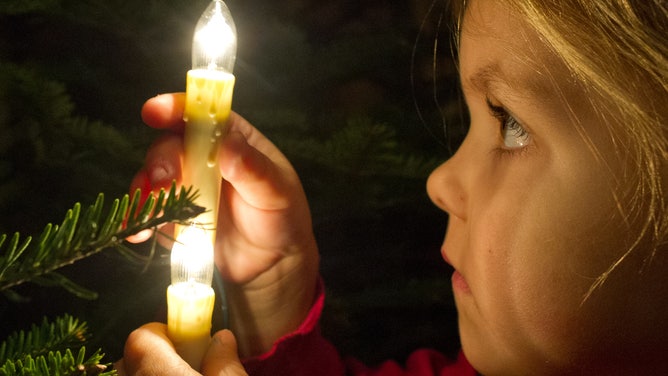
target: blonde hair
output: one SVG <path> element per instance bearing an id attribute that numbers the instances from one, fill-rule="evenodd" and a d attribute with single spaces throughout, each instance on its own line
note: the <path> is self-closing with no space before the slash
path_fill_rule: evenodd
<path id="1" fill-rule="evenodd" d="M 611 135 L 625 157 L 633 163 L 635 170 L 628 172 L 636 175 L 619 177 L 623 181 L 632 178 L 638 182 L 636 189 L 623 199 L 618 197 L 619 208 L 624 211 L 628 222 L 641 220 L 641 227 L 637 237 L 626 253 L 598 278 L 587 295 L 591 294 L 624 259 L 649 241 L 650 253 L 645 256 L 648 263 L 657 252 L 665 252 L 668 235 L 668 220 L 664 184 L 668 184 L 668 9 L 664 0 L 605 0 L 601 1 L 583 0 L 504 0 L 508 7 L 517 12 L 524 20 L 563 61 L 576 79 L 596 97 L 595 101 L 600 117 L 605 120 L 607 114 L 614 114 L 615 121 L 606 121 Z M 460 29 L 462 17 L 466 4 L 465 0 L 453 7 Z"/>

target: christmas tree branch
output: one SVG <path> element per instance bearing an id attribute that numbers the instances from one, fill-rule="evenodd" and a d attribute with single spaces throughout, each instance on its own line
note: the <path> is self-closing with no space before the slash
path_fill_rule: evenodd
<path id="1" fill-rule="evenodd" d="M 26 375 L 37 376 L 82 376 L 86 375 L 93 376 L 108 376 L 117 375 L 116 369 L 107 371 L 109 365 L 99 363 L 104 356 L 99 350 L 86 359 L 86 351 L 85 347 L 81 347 L 75 357 L 71 349 L 66 349 L 64 353 L 59 351 L 53 352 L 33 358 L 32 356 L 28 355 L 21 359 L 16 361 L 8 360 L 0 369 L 0 376 L 22 376 Z"/>
<path id="2" fill-rule="evenodd" d="M 7 360 L 17 360 L 27 355 L 34 357 L 48 354 L 49 351 L 62 351 L 68 348 L 80 345 L 89 338 L 87 324 L 67 314 L 57 318 L 51 322 L 46 317 L 40 326 L 33 324 L 29 331 L 22 330 L 14 332 L 5 339 L 0 346 L 0 364 L 4 364 Z"/>
<path id="3" fill-rule="evenodd" d="M 33 325 L 29 331 L 23 330 L 14 332 L 0 344 L 0 376 L 11 375 L 114 375 L 115 371 L 106 371 L 109 366 L 99 363 L 103 357 L 99 350 L 86 359 L 84 343 L 89 337 L 87 324 L 67 314 L 50 321 L 45 317 L 41 325 Z M 77 356 L 73 356 L 73 351 L 77 351 Z"/>
<path id="4" fill-rule="evenodd" d="M 194 204 L 197 193 L 190 188 L 181 188 L 177 195 L 176 185 L 173 183 L 169 192 L 161 190 L 157 197 L 150 194 L 142 205 L 140 191 L 135 192 L 131 201 L 129 195 L 114 200 L 105 217 L 103 217 L 104 195 L 100 193 L 95 203 L 82 213 L 80 204 L 76 203 L 72 209 L 68 210 L 60 226 L 48 224 L 35 242 L 31 236 L 22 240 L 17 232 L 10 239 L 6 234 L 0 235 L 0 291 L 11 297 L 17 297 L 12 288 L 29 281 L 44 285 L 59 285 L 78 296 L 86 298 L 95 298 L 96 294 L 82 287 L 55 271 L 63 267 L 111 247 L 120 248 L 125 238 L 147 229 L 154 229 L 163 224 L 171 222 L 184 223 L 206 210 Z M 124 247 L 123 252 L 129 252 Z"/>

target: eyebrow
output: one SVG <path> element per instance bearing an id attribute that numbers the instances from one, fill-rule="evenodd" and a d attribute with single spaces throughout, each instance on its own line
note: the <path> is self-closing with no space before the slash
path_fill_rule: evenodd
<path id="1" fill-rule="evenodd" d="M 495 82 L 499 82 L 509 84 L 507 79 L 504 78 L 497 63 L 492 65 L 486 65 L 482 68 L 477 70 L 472 75 L 468 77 L 464 77 L 464 80 L 462 82 L 463 86 L 469 86 L 481 92 L 485 92 L 489 89 L 490 83 Z"/>
<path id="2" fill-rule="evenodd" d="M 501 85 L 512 89 L 515 91 L 525 91 L 532 94 L 550 92 L 555 90 L 549 80 L 541 79 L 546 77 L 544 73 L 535 69 L 530 76 L 525 74 L 517 75 L 509 75 L 501 69 L 498 63 L 486 65 L 476 70 L 473 74 L 468 77 L 463 77 L 462 84 L 463 87 L 469 87 L 477 91 L 485 93 L 489 91 L 491 86 Z"/>

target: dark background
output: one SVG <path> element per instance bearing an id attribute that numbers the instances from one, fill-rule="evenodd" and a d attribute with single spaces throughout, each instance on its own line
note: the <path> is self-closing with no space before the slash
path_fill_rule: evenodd
<path id="1" fill-rule="evenodd" d="M 455 313 L 450 290 L 450 270 L 439 253 L 447 217 L 430 204 L 424 188 L 428 173 L 456 147 L 463 133 L 457 78 L 451 50 L 448 15 L 441 3 L 428 0 L 228 0 L 239 34 L 234 108 L 270 137 L 290 158 L 302 178 L 313 212 L 315 229 L 322 256 L 322 272 L 328 292 L 322 330 L 342 352 L 372 364 L 391 357 L 401 361 L 410 351 L 426 345 L 451 354 L 459 349 Z M 0 233 L 36 234 L 49 222 L 57 223 L 74 202 L 91 203 L 99 191 L 110 199 L 124 195 L 134 172 L 140 167 L 145 150 L 158 133 L 142 125 L 139 115 L 144 100 L 159 93 L 183 90 L 188 69 L 193 28 L 209 0 L 186 1 L 60 0 L 7 1 L 0 5 Z M 90 346 L 103 348 L 112 360 L 118 358 L 129 330 L 159 317 L 168 280 L 166 266 L 154 265 L 144 272 L 109 251 L 66 268 L 64 274 L 101 294 L 97 301 L 80 300 L 57 288 L 22 285 L 17 291 L 33 299 L 27 303 L 13 303 L 0 296 L 0 336 L 67 311 L 89 322 L 94 337 Z"/>

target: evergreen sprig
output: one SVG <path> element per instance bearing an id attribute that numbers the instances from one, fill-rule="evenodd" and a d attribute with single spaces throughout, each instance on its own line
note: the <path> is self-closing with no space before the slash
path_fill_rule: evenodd
<path id="1" fill-rule="evenodd" d="M 9 335 L 0 345 L 0 364 L 4 364 L 8 361 L 15 361 L 30 356 L 34 358 L 48 354 L 49 351 L 62 351 L 74 347 L 80 347 L 89 337 L 87 322 L 83 322 L 67 314 L 57 317 L 52 322 L 45 317 L 40 325 L 33 324 L 30 330 L 19 330 Z"/>
<path id="2" fill-rule="evenodd" d="M 177 195 L 176 185 L 172 184 L 170 191 L 161 190 L 157 197 L 150 194 L 142 205 L 141 200 L 141 193 L 138 189 L 131 199 L 127 194 L 120 199 L 115 199 L 108 210 L 106 216 L 103 216 L 104 202 L 104 194 L 100 193 L 95 203 L 82 212 L 81 203 L 76 203 L 66 214 L 60 226 L 48 224 L 35 242 L 31 236 L 21 239 L 18 232 L 10 237 L 5 234 L 0 235 L 0 291 L 10 298 L 22 299 L 12 288 L 29 281 L 45 286 L 57 285 L 82 298 L 95 299 L 97 294 L 77 284 L 56 271 L 61 268 L 106 249 L 113 247 L 132 257 L 132 251 L 123 246 L 122 242 L 127 237 L 169 222 L 184 223 L 206 210 L 193 202 L 198 195 L 192 188 L 181 188 Z"/>
<path id="3" fill-rule="evenodd" d="M 34 358 L 29 355 L 22 359 L 14 361 L 8 360 L 0 369 L 0 376 L 21 376 L 25 375 L 36 376 L 77 376 L 90 375 L 109 376 L 118 374 L 114 369 L 107 371 L 109 365 L 99 364 L 104 355 L 99 350 L 86 359 L 86 352 L 85 347 L 81 347 L 75 356 L 71 349 L 67 349 L 63 352 L 57 351 L 51 351 L 46 355 L 41 355 Z"/>
<path id="4" fill-rule="evenodd" d="M 86 359 L 84 343 L 89 337 L 87 323 L 66 314 L 51 321 L 45 318 L 40 326 L 33 324 L 30 330 L 19 330 L 9 335 L 0 345 L 0 376 L 27 375 L 115 375 L 116 371 L 106 371 L 108 366 L 100 363 L 104 355 L 98 350 Z"/>

